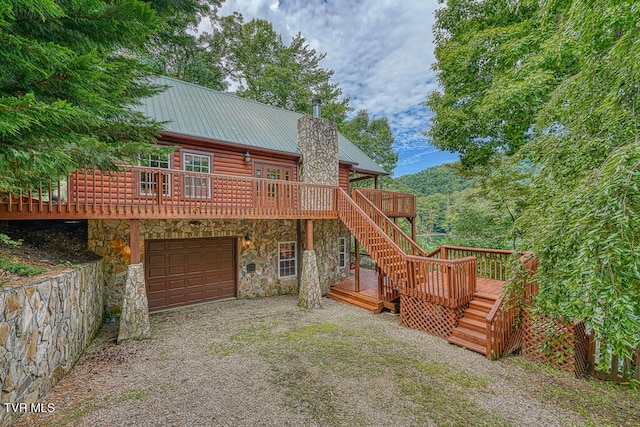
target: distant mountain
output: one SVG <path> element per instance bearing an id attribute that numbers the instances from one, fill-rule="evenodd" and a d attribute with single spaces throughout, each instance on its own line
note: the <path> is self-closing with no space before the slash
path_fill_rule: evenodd
<path id="1" fill-rule="evenodd" d="M 456 169 L 449 164 L 445 164 L 428 168 L 418 173 L 405 175 L 399 177 L 394 179 L 395 182 L 411 188 L 416 192 L 426 195 L 429 195 L 438 193 L 446 195 L 458 192 L 470 187 L 473 183 L 472 179 L 461 177 L 457 173 Z"/>

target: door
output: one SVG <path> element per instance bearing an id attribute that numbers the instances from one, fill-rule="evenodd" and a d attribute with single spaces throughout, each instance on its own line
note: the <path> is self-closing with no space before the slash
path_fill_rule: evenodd
<path id="1" fill-rule="evenodd" d="M 236 281 L 235 264 L 236 238 L 198 238 L 196 239 L 183 239 L 149 240 L 145 242 L 145 277 L 150 311 L 233 297 L 236 297 Z"/>

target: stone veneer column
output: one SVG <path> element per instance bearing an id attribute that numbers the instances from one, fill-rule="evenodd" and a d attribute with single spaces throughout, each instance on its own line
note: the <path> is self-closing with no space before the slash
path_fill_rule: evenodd
<path id="1" fill-rule="evenodd" d="M 125 340 L 151 338 L 148 310 L 148 303 L 145 286 L 143 264 L 132 264 L 128 266 L 128 270 L 125 287 L 125 292 L 120 320 L 119 331 L 117 340 L 118 344 Z"/>
<path id="2" fill-rule="evenodd" d="M 339 180 L 338 133 L 336 124 L 323 119 L 309 116 L 303 116 L 297 121 L 298 137 L 298 147 L 302 156 L 299 173 L 299 180 L 306 183 L 338 186 Z M 308 242 L 307 246 L 303 252 L 302 267 L 299 296 L 299 306 L 311 309 L 322 308 L 321 299 L 321 288 L 317 264 L 316 253 Z M 312 225 L 308 222 L 307 233 L 312 233 Z M 312 237 L 306 238 L 309 242 Z"/>
<path id="3" fill-rule="evenodd" d="M 297 121 L 298 137 L 298 145 L 302 158 L 299 174 L 299 180 L 306 183 L 332 185 L 333 186 L 339 186 L 338 130 L 335 123 L 319 118 L 308 116 L 303 116 Z"/>
<path id="4" fill-rule="evenodd" d="M 303 250 L 302 269 L 299 294 L 299 306 L 308 309 L 317 309 L 322 308 L 321 297 L 321 289 L 317 265 L 316 254 L 314 250 Z"/>

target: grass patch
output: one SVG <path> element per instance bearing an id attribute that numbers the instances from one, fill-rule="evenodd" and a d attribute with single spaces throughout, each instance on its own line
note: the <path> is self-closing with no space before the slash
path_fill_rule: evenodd
<path id="1" fill-rule="evenodd" d="M 541 375 L 546 380 L 530 382 L 529 387 L 532 397 L 541 402 L 547 402 L 552 401 L 561 408 L 578 414 L 583 420 L 586 425 L 603 426 L 638 426 L 640 418 L 640 392 L 627 387 L 616 385 L 612 383 L 593 379 L 575 379 L 571 374 L 557 370 L 547 365 L 536 363 L 520 357 L 508 360 L 526 371 Z"/>
<path id="2" fill-rule="evenodd" d="M 47 418 L 42 421 L 43 425 L 50 426 L 65 426 L 73 423 L 81 419 L 88 413 L 96 409 L 97 405 L 90 403 L 81 407 L 74 408 L 64 411 L 62 417 L 59 416 L 55 418 Z"/>
<path id="3" fill-rule="evenodd" d="M 474 392 L 485 392 L 489 384 L 489 378 L 475 375 L 470 375 L 443 362 L 424 361 L 417 348 L 406 347 L 397 352 L 397 343 L 384 324 L 363 330 L 353 325 L 349 319 L 320 322 L 309 325 L 261 323 L 240 330 L 226 340 L 211 343 L 209 349 L 216 358 L 245 351 L 257 352 L 264 358 L 273 373 L 273 383 L 282 389 L 288 407 L 294 412 L 306 415 L 315 423 L 326 425 L 366 425 L 372 421 L 366 419 L 366 408 L 360 408 L 365 412 L 358 414 L 351 403 L 358 393 L 373 393 L 377 383 L 393 384 L 397 398 L 409 403 L 404 405 L 406 414 L 418 424 L 434 422 L 450 425 L 467 425 L 471 418 L 478 425 L 509 425 L 505 421 L 479 408 L 468 395 Z M 344 380 L 350 385 L 345 387 Z"/>
<path id="4" fill-rule="evenodd" d="M 15 259 L 11 259 L 0 257 L 0 270 L 3 270 L 13 274 L 16 274 L 22 276 L 34 276 L 42 273 L 46 271 L 46 269 L 41 267 L 32 267 L 25 263 L 19 261 Z"/>
<path id="5" fill-rule="evenodd" d="M 130 389 L 124 390 L 118 400 L 118 401 L 133 400 L 138 400 L 142 399 L 146 397 L 150 394 L 150 391 L 145 389 L 132 388 Z"/>

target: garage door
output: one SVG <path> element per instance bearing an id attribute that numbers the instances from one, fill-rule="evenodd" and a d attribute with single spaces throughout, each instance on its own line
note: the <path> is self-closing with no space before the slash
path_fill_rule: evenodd
<path id="1" fill-rule="evenodd" d="M 156 310 L 215 300 L 236 296 L 235 269 L 235 260 L 236 240 L 232 238 L 208 238 L 202 239 L 147 240 L 145 244 L 145 271 L 149 309 Z"/>

